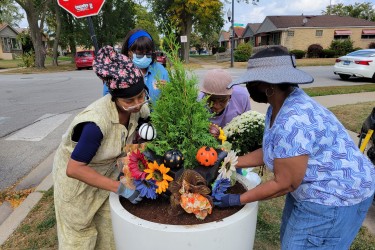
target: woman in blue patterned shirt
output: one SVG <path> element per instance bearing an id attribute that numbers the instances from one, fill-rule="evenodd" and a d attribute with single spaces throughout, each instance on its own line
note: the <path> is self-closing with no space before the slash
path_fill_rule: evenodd
<path id="1" fill-rule="evenodd" d="M 257 53 L 250 58 L 247 72 L 228 87 L 245 82 L 252 99 L 257 102 L 270 104 L 266 116 L 265 128 L 262 148 L 239 158 L 237 167 L 255 167 L 265 164 L 274 174 L 274 178 L 240 195 L 228 194 L 214 203 L 220 207 L 236 206 L 255 201 L 269 199 L 287 194 L 282 219 L 280 234 L 282 249 L 348 249 L 360 228 L 373 199 L 375 187 L 375 167 L 359 150 L 343 126 L 332 113 L 307 95 L 297 84 L 313 83 L 313 78 L 306 73 L 295 68 L 295 59 L 282 47 L 271 47 Z"/>

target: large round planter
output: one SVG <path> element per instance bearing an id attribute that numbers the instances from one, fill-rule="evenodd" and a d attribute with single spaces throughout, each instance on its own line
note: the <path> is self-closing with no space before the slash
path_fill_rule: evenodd
<path id="1" fill-rule="evenodd" d="M 197 249 L 212 250 L 225 249 L 248 250 L 253 248 L 256 227 L 258 206 L 257 202 L 246 204 L 241 210 L 234 214 L 219 221 L 202 224 L 192 225 L 169 225 L 156 223 L 144 220 L 131 214 L 124 209 L 120 202 L 117 194 L 111 193 L 109 200 L 110 202 L 111 213 L 116 249 L 137 250 L 153 250 L 157 249 L 170 250 L 186 250 Z M 237 180 L 241 183 L 248 189 L 254 188 L 257 184 L 249 180 L 242 176 L 237 174 Z"/>

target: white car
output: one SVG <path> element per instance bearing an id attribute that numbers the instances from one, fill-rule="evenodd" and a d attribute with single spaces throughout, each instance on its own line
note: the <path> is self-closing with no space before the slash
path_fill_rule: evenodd
<path id="1" fill-rule="evenodd" d="M 375 82 L 375 49 L 364 49 L 362 50 L 358 50 L 350 53 L 344 56 L 337 58 L 334 67 L 334 74 L 339 75 L 341 79 L 346 80 L 352 76 L 359 77 L 371 78 Z"/>

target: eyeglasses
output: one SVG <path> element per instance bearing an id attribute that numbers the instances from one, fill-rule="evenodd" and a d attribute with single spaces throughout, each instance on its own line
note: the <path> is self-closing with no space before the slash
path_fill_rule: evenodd
<path id="1" fill-rule="evenodd" d="M 145 93 L 144 100 L 143 102 L 136 105 L 125 108 L 125 107 L 121 105 L 122 108 L 126 111 L 133 111 L 140 107 L 141 107 L 145 104 L 150 102 L 150 98 L 148 93 L 146 91 Z"/>
<path id="2" fill-rule="evenodd" d="M 133 53 L 135 54 L 136 58 L 140 59 L 144 57 L 145 55 L 147 58 L 151 58 L 153 54 L 154 53 L 150 53 L 142 54 L 140 53 L 138 54 L 134 52 Z"/>

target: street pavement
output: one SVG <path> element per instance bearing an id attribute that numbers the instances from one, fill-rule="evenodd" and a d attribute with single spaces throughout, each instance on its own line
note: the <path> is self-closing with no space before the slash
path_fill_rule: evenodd
<path id="1" fill-rule="evenodd" d="M 29 188 L 36 187 L 36 188 L 19 207 L 13 210 L 8 202 L 4 202 L 0 207 L 0 245 L 2 245 L 26 217 L 31 210 L 39 201 L 43 195 L 43 192 L 48 190 L 53 186 L 53 182 L 51 174 L 53 157 L 55 153 L 52 153 L 18 184 L 15 188 L 15 190 L 23 190 Z M 346 104 L 352 104 L 360 102 L 374 101 L 375 97 L 375 93 L 356 93 L 354 94 L 338 95 L 330 96 L 315 97 L 313 98 L 324 106 L 329 107 Z M 372 206 L 368 213 L 365 221 L 363 225 L 368 228 L 371 233 L 375 235 L 375 206 Z M 265 114 L 268 104 L 259 104 L 252 101 L 252 109 Z M 348 131 L 351 135 L 354 141 L 357 143 L 358 139 L 355 133 Z"/>

